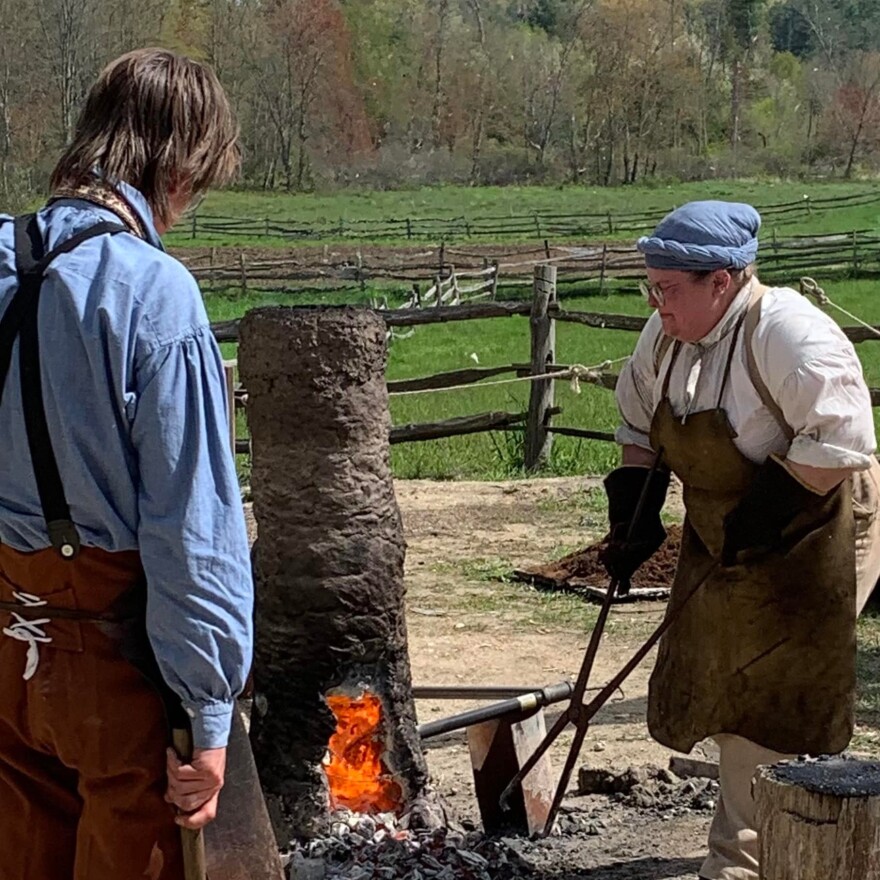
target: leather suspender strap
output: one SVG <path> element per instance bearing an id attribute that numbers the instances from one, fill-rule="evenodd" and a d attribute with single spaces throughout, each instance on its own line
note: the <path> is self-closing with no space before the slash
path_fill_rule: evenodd
<path id="1" fill-rule="evenodd" d="M 771 394 L 764 380 L 758 367 L 753 348 L 753 338 L 761 315 L 762 295 L 758 295 L 753 301 L 748 309 L 744 323 L 744 340 L 749 377 L 764 406 L 768 409 L 789 443 L 793 440 L 795 433 L 787 422 L 781 408 Z"/>
<path id="2" fill-rule="evenodd" d="M 59 255 L 70 252 L 80 244 L 96 236 L 127 231 L 126 227 L 117 223 L 103 221 L 76 234 L 46 254 L 35 214 L 16 217 L 14 228 L 18 289 L 0 321 L 0 396 L 6 383 L 15 339 L 19 338 L 19 362 L 23 408 L 29 448 L 42 509 L 52 546 L 66 559 L 75 558 L 80 546 L 78 533 L 72 520 L 48 429 L 42 392 L 39 346 L 39 303 L 44 272 L 51 262 Z"/>

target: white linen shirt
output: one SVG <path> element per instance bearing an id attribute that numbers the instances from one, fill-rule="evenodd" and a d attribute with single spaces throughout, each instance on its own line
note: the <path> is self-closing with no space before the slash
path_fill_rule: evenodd
<path id="1" fill-rule="evenodd" d="M 763 297 L 761 317 L 752 340 L 755 361 L 761 377 L 795 435 L 791 445 L 770 410 L 764 405 L 749 376 L 743 329 L 737 338 L 729 377 L 721 401 L 719 395 L 736 323 L 750 302 L 751 284 L 746 284 L 717 326 L 698 343 L 683 343 L 671 371 L 668 394 L 673 411 L 678 417 L 722 406 L 736 435 L 733 441 L 743 456 L 760 464 L 772 453 L 783 455 L 793 462 L 820 468 L 869 469 L 876 444 L 870 396 L 855 349 L 836 323 L 800 294 L 789 288 L 770 288 Z M 661 401 L 665 376 L 670 366 L 674 346 L 670 346 L 655 371 L 655 350 L 662 332 L 661 316 L 654 312 L 642 332 L 632 356 L 622 370 L 615 392 L 623 423 L 614 435 L 619 444 L 650 448 L 649 432 L 654 411 Z"/>

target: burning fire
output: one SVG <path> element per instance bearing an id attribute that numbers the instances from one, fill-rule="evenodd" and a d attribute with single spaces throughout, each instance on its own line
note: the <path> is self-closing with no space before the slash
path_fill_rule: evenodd
<path id="1" fill-rule="evenodd" d="M 330 738 L 324 769 L 329 783 L 331 808 L 336 809 L 344 807 L 357 812 L 370 813 L 395 811 L 399 807 L 402 793 L 399 785 L 393 779 L 382 759 L 384 749 L 382 729 L 383 712 L 380 700 L 376 695 L 366 692 L 355 698 L 339 694 L 328 695 L 326 699 L 337 720 L 336 732 Z"/>

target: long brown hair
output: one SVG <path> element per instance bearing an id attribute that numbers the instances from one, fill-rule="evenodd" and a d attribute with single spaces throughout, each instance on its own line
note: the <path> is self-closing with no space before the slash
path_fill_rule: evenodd
<path id="1" fill-rule="evenodd" d="M 194 198 L 214 184 L 226 183 L 235 177 L 239 167 L 238 127 L 226 95 L 214 72 L 209 67 L 173 52 L 157 48 L 145 48 L 124 54 L 104 68 L 90 91 L 71 142 L 56 165 L 51 178 L 51 187 L 83 185 L 98 168 L 108 180 L 129 182 L 143 194 L 159 220 L 166 224 L 172 220 L 168 198 L 171 191 L 187 184 Z"/>

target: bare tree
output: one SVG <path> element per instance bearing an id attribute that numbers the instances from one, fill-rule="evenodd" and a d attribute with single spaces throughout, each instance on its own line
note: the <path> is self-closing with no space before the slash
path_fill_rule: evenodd
<path id="1" fill-rule="evenodd" d="M 431 118 L 431 128 L 433 145 L 436 149 L 441 145 L 442 137 L 442 114 L 445 102 L 444 89 L 444 72 L 443 57 L 446 46 L 448 27 L 450 16 L 450 5 L 449 0 L 436 0 L 436 29 L 433 40 L 433 88 Z"/>
<path id="2" fill-rule="evenodd" d="M 477 184 L 479 176 L 479 165 L 483 142 L 486 112 L 488 80 L 491 61 L 491 57 L 487 49 L 487 41 L 481 0 L 466 0 L 476 21 L 479 47 L 479 62 L 477 72 L 476 114 L 473 123 L 470 181 Z"/>
<path id="3" fill-rule="evenodd" d="M 96 29 L 95 16 L 96 0 L 36 0 L 46 57 L 52 79 L 57 90 L 60 134 L 65 141 L 72 134 L 78 108 L 88 84 L 95 72 L 96 62 L 94 43 Z"/>

